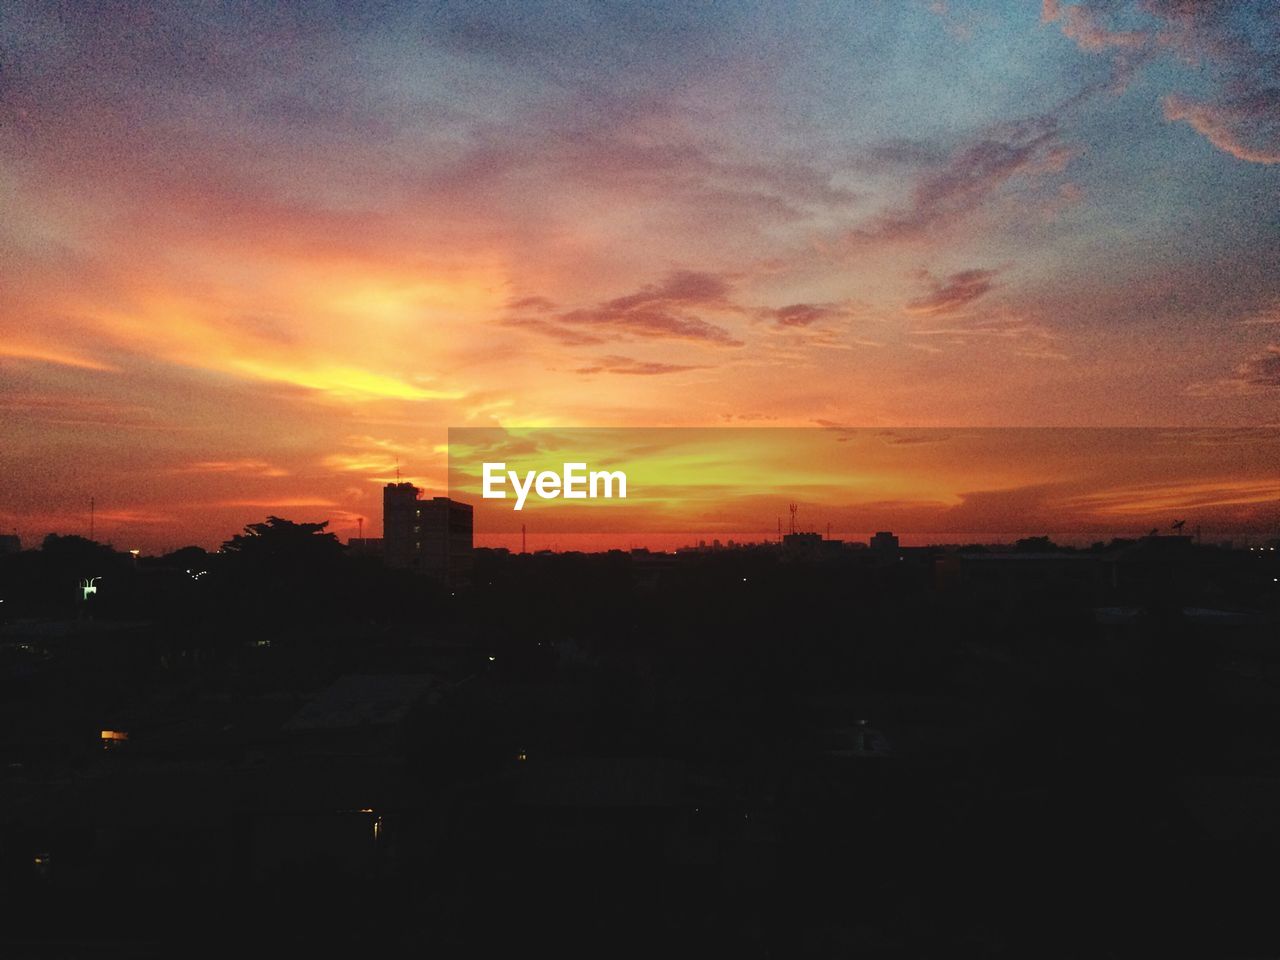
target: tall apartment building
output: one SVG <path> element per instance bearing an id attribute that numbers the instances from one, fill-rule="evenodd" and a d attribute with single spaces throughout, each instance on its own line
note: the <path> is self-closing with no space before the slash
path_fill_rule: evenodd
<path id="1" fill-rule="evenodd" d="M 388 483 L 384 488 L 382 553 L 387 565 L 412 569 L 442 580 L 456 582 L 469 577 L 473 560 L 473 509 L 471 505 L 443 497 L 423 499 L 419 488 L 408 482 Z"/>

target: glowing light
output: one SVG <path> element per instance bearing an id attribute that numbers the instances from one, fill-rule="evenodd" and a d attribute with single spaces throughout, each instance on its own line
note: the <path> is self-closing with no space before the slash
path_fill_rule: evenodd
<path id="1" fill-rule="evenodd" d="M 129 736 L 127 732 L 107 729 L 101 731 L 100 738 L 104 749 L 108 750 L 116 748 L 126 741 L 127 741 Z"/>

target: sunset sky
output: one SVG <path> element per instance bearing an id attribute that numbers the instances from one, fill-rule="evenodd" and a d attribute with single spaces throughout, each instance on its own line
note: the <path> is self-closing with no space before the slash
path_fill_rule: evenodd
<path id="1" fill-rule="evenodd" d="M 1280 15 L 1273 0 L 1093 2 L 620 3 L 236 4 L 5 3 L 0 7 L 0 528 L 32 545 L 48 531 L 86 534 L 92 495 L 99 539 L 148 551 L 219 542 L 268 514 L 331 522 L 339 536 L 379 533 L 382 484 L 400 473 L 438 495 L 446 484 L 446 428 L 613 426 L 1280 426 Z M 951 498 L 1007 484 L 949 467 L 944 457 L 930 475 Z M 1242 482 L 1224 460 L 1221 475 L 1174 479 L 1189 484 Z"/>
<path id="2" fill-rule="evenodd" d="M 642 545 L 667 549 L 700 540 L 760 542 L 792 529 L 791 506 L 796 507 L 794 530 L 864 541 L 877 529 L 898 530 L 907 544 L 1009 542 L 1026 535 L 1051 535 L 1057 542 L 1078 545 L 1171 530 L 1173 520 L 1182 520 L 1185 534 L 1259 544 L 1280 529 L 1280 430 L 1273 428 L 734 428 L 454 428 L 449 431 L 449 494 L 474 505 L 478 544 L 519 548 L 526 533 L 529 548 L 594 549 Z M 581 463 L 576 475 L 618 470 L 626 476 L 627 498 L 612 494 L 565 501 L 548 485 L 549 496 L 540 498 L 527 477 L 545 472 L 563 476 L 565 463 Z M 487 461 L 504 480 L 491 488 L 504 497 L 483 497 L 483 466 Z M 527 492 L 517 513 L 515 481 Z"/>

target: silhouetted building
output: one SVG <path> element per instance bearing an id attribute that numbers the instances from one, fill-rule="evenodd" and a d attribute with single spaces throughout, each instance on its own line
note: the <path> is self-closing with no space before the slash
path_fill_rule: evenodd
<path id="1" fill-rule="evenodd" d="M 420 490 L 410 482 L 385 485 L 382 551 L 386 563 L 392 566 L 410 568 L 441 579 L 454 580 L 468 576 L 473 564 L 473 507 L 443 496 L 422 500 Z"/>
<path id="2" fill-rule="evenodd" d="M 21 541 L 17 534 L 11 534 L 7 535 L 0 535 L 0 555 L 9 554 L 15 554 L 21 552 Z"/>
<path id="3" fill-rule="evenodd" d="M 816 532 L 793 532 L 782 536 L 783 556 L 789 559 L 816 560 L 822 556 L 823 542 L 822 536 Z"/>
<path id="4" fill-rule="evenodd" d="M 897 552 L 899 549 L 899 538 L 891 532 L 887 531 L 878 531 L 870 539 L 869 544 L 870 548 L 886 552 Z"/>

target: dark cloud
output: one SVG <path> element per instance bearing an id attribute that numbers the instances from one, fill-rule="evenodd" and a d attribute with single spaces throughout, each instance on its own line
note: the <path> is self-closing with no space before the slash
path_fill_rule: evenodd
<path id="1" fill-rule="evenodd" d="M 585 375 L 603 373 L 634 375 L 659 375 L 707 368 L 699 365 L 673 364 L 650 361 L 640 361 L 629 357 L 613 355 L 602 357 L 592 365 L 577 368 L 574 372 Z"/>
<path id="2" fill-rule="evenodd" d="M 943 315 L 957 312 L 985 295 L 994 288 L 996 271 L 981 269 L 970 269 L 952 274 L 943 280 L 930 278 L 931 289 L 929 293 L 908 302 L 907 308 L 910 312 L 930 316 Z"/>

